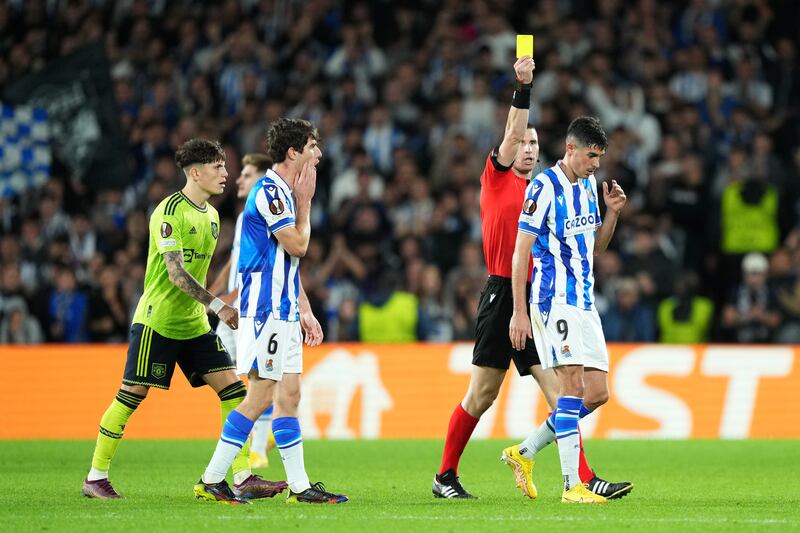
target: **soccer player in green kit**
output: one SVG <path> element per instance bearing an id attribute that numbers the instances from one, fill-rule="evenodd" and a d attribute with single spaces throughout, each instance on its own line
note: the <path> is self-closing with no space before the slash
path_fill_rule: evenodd
<path id="1" fill-rule="evenodd" d="M 226 182 L 225 153 L 218 142 L 201 139 L 191 139 L 179 147 L 174 159 L 186 178 L 186 187 L 162 201 L 154 211 L 149 221 L 149 249 L 143 292 L 134 315 L 126 365 L 120 390 L 102 417 L 90 471 L 83 485 L 83 494 L 90 498 L 110 499 L 121 498 L 108 479 L 108 470 L 129 419 L 152 387 L 168 389 L 177 363 L 192 387 L 211 386 L 221 399 L 222 421 L 245 399 L 246 389 L 234 371 L 235 366 L 216 334 L 212 331 L 206 313 L 206 306 L 232 329 L 238 328 L 238 312 L 205 289 L 207 271 L 219 237 L 219 215 L 208 202 L 209 197 L 223 193 Z M 266 481 L 250 472 L 248 461 L 249 448 L 245 446 L 232 465 L 234 476 L 233 494 L 240 499 L 271 497 L 285 490 L 287 483 Z"/>

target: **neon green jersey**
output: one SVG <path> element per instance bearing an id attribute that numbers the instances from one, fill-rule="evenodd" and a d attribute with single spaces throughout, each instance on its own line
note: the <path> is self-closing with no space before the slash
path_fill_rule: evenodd
<path id="1" fill-rule="evenodd" d="M 149 226 L 149 247 L 143 294 L 139 300 L 133 322 L 147 325 L 164 337 L 175 339 L 189 339 L 205 334 L 210 328 L 204 305 L 186 294 L 170 281 L 167 269 L 162 254 L 172 251 L 183 251 L 184 269 L 205 287 L 207 272 L 219 237 L 219 217 L 215 208 L 209 204 L 201 208 L 192 203 L 180 190 L 161 202 L 150 217 Z"/>

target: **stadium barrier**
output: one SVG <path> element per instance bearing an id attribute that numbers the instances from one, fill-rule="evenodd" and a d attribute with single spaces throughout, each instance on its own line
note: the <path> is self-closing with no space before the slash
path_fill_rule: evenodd
<path id="1" fill-rule="evenodd" d="M 800 346 L 780 346 L 611 344 L 610 403 L 581 422 L 584 436 L 599 438 L 800 438 L 800 369 L 796 363 Z M 428 344 L 394 345 L 332 344 L 306 350 L 301 417 L 306 438 L 443 438 L 451 411 L 466 391 L 471 363 L 472 344 Z M 35 347 L 0 347 L 4 368 L 0 376 L 0 439 L 95 438 L 99 419 L 118 389 L 125 360 L 125 345 L 46 345 Z M 209 388 L 191 389 L 177 369 L 170 392 L 154 389 L 131 420 L 126 438 L 216 438 L 219 433 L 218 399 Z M 531 377 L 522 378 L 511 371 L 494 406 L 485 414 L 475 431 L 476 437 L 519 438 L 542 420 L 548 407 Z"/>

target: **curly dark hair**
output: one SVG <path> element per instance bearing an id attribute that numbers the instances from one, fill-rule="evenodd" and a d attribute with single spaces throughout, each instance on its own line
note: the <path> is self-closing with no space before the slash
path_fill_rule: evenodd
<path id="1" fill-rule="evenodd" d="M 599 120 L 596 117 L 582 116 L 573 120 L 568 128 L 567 135 L 568 142 L 571 139 L 579 147 L 591 147 L 595 146 L 605 150 L 608 145 L 608 140 L 606 134 L 600 124 Z"/>
<path id="2" fill-rule="evenodd" d="M 178 148 L 175 154 L 175 161 L 178 167 L 182 169 L 194 164 L 205 164 L 220 161 L 225 161 L 225 154 L 221 144 L 217 141 L 212 141 L 198 138 L 194 138 L 187 141 Z"/>
<path id="3" fill-rule="evenodd" d="M 266 149 L 268 154 L 272 159 L 274 163 L 281 163 L 286 159 L 286 155 L 289 148 L 293 148 L 301 153 L 310 137 L 319 142 L 319 135 L 318 131 L 311 122 L 300 119 L 279 118 L 271 124 L 266 136 Z"/>

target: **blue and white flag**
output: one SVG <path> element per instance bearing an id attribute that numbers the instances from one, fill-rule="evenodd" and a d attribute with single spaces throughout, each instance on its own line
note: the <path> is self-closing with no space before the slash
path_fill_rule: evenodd
<path id="1" fill-rule="evenodd" d="M 130 156 L 119 118 L 119 111 L 114 98 L 114 86 L 110 76 L 108 63 L 102 43 L 93 43 L 55 60 L 42 69 L 11 82 L 1 89 L 0 100 L 7 104 L 46 109 L 47 127 L 54 169 L 69 179 L 79 179 L 89 190 L 122 189 L 130 183 Z"/>
<path id="2" fill-rule="evenodd" d="M 13 197 L 30 188 L 42 186 L 49 178 L 51 165 L 50 136 L 47 119 L 47 111 L 43 108 L 24 105 L 11 105 L 3 103 L 0 106 L 0 197 Z"/>

